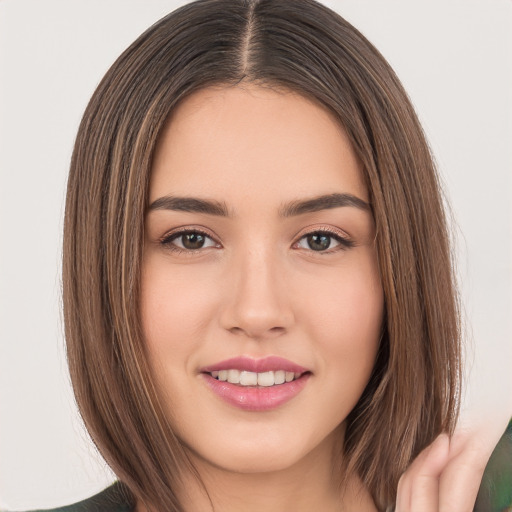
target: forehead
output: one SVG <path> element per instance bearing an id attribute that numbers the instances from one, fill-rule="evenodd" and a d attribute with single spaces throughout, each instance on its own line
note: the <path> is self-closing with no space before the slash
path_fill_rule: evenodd
<path id="1" fill-rule="evenodd" d="M 198 91 L 184 100 L 174 109 L 160 136 L 153 162 L 150 190 L 150 202 L 162 195 L 171 193 L 196 194 L 199 190 L 212 196 L 222 194 L 224 199 L 252 196 L 263 193 L 268 201 L 285 199 L 283 195 L 308 196 L 337 192 L 351 193 L 367 201 L 368 195 L 362 179 L 362 168 L 342 127 L 328 110 L 310 99 L 289 90 L 278 90 L 252 85 L 231 87 L 211 87 Z"/>

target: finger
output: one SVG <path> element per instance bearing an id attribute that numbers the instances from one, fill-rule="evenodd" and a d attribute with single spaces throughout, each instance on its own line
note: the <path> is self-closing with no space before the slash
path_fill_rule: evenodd
<path id="1" fill-rule="evenodd" d="M 424 462 L 430 446 L 421 451 L 401 477 L 398 484 L 396 505 L 395 512 L 406 512 L 410 510 L 412 489 L 415 475 L 419 472 L 421 467 Z"/>
<path id="2" fill-rule="evenodd" d="M 455 457 L 451 457 L 449 462 L 443 471 L 439 483 L 439 512 L 472 512 L 485 468 L 489 455 L 488 450 L 476 444 L 468 443 Z"/>
<path id="3" fill-rule="evenodd" d="M 411 486 L 408 472 L 405 472 L 401 477 L 398 484 L 397 493 L 397 498 L 396 503 L 395 512 L 407 512 L 410 508 L 411 490 Z"/>
<path id="4" fill-rule="evenodd" d="M 438 488 L 439 477 L 448 460 L 449 446 L 449 437 L 445 434 L 441 434 L 432 444 L 421 452 L 401 478 L 398 486 L 397 497 L 396 512 L 438 512 L 439 501 L 438 496 L 439 489 Z"/>
<path id="5" fill-rule="evenodd" d="M 416 512 L 438 512 L 439 508 L 439 478 L 448 461 L 449 449 L 450 445 L 449 438 L 446 434 L 441 434 L 430 447 L 424 462 L 419 470 L 412 487 L 411 498 L 411 506 L 410 510 Z"/>
<path id="6" fill-rule="evenodd" d="M 395 512 L 406 512 L 410 510 L 411 504 L 412 487 L 416 476 L 420 471 L 422 466 L 423 465 L 431 447 L 431 444 L 416 457 L 408 468 L 401 477 L 398 484 L 397 493 L 397 499 Z"/>

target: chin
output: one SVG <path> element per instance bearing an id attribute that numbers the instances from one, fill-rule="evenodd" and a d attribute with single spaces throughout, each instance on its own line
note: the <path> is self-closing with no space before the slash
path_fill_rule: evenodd
<path id="1" fill-rule="evenodd" d="M 293 434 L 273 432 L 261 436 L 241 437 L 234 435 L 221 439 L 211 439 L 207 446 L 196 446 L 195 450 L 188 449 L 193 453 L 193 458 L 198 458 L 201 462 L 225 471 L 242 474 L 249 474 L 277 472 L 307 463 L 311 457 L 315 458 L 321 453 L 332 455 L 335 439 L 340 435 L 337 428 L 323 439 L 313 435 L 298 435 L 297 431 Z M 241 442 L 240 439 L 247 439 L 247 442 Z"/>
<path id="2" fill-rule="evenodd" d="M 288 469 L 298 463 L 300 458 L 297 453 L 290 450 L 290 455 L 286 454 L 271 452 L 265 452 L 260 448 L 257 453 L 240 450 L 235 453 L 231 452 L 228 454 L 204 454 L 194 453 L 194 457 L 199 457 L 203 463 L 231 473 L 246 474 L 268 473 L 277 472 Z"/>

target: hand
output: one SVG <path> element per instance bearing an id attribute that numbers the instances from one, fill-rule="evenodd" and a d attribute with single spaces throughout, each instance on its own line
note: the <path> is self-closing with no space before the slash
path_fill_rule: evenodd
<path id="1" fill-rule="evenodd" d="M 451 439 L 445 433 L 437 437 L 435 441 L 420 453 L 400 479 L 398 489 L 396 512 L 472 512 L 485 468 L 492 453 L 506 426 L 500 417 L 500 421 L 490 421 L 470 426 L 466 422 L 458 425 Z"/>

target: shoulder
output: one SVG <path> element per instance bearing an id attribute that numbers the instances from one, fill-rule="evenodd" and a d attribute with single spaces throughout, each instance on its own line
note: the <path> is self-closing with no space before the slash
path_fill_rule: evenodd
<path id="1" fill-rule="evenodd" d="M 474 512 L 489 512 L 510 510 L 508 507 L 512 507 L 512 421 L 511 419 L 504 434 L 498 443 L 490 458 L 485 470 L 474 510 Z"/>
<path id="2" fill-rule="evenodd" d="M 117 482 L 99 493 L 87 499 L 77 503 L 52 509 L 40 510 L 35 510 L 30 512 L 133 512 L 135 508 L 130 494 L 127 488 L 121 482 Z"/>

